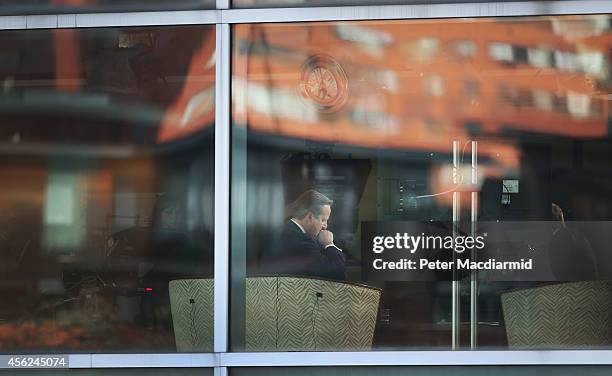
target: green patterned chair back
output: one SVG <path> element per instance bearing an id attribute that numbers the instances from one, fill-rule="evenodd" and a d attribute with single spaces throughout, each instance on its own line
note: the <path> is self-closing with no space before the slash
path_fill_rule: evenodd
<path id="1" fill-rule="evenodd" d="M 305 277 L 267 276 L 269 277 L 247 277 L 246 282 L 246 326 L 245 343 L 247 351 L 312 351 L 335 350 L 365 350 L 371 348 L 381 293 L 380 289 L 355 284 L 323 280 Z M 171 308 L 177 352 L 211 352 L 213 345 L 213 315 L 214 285 L 212 279 L 185 279 L 171 281 L 169 285 Z"/>
<path id="2" fill-rule="evenodd" d="M 509 346 L 513 348 L 545 349 L 585 347 L 593 348 L 605 346 L 609 346 L 612 307 L 611 284 L 605 281 L 585 281 L 579 282 L 563 283 L 509 292 L 502 294 L 502 305 Z"/>
<path id="3" fill-rule="evenodd" d="M 169 281 L 169 291 L 174 332 L 175 336 L 176 346 L 178 352 L 212 352 L 213 346 L 213 319 L 214 283 L 213 279 L 185 279 Z"/>
<path id="4" fill-rule="evenodd" d="M 337 350 L 365 350 L 371 348 L 379 303 L 382 290 L 362 285 L 324 280 L 305 277 L 270 276 L 268 277 L 248 277 L 246 283 L 246 351 L 314 351 Z"/>

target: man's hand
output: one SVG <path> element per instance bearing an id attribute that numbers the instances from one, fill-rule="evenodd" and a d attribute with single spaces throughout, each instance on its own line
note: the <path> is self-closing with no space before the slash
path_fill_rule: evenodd
<path id="1" fill-rule="evenodd" d="M 321 230 L 317 236 L 317 240 L 324 246 L 325 246 L 333 244 L 333 234 L 331 231 L 325 230 Z"/>

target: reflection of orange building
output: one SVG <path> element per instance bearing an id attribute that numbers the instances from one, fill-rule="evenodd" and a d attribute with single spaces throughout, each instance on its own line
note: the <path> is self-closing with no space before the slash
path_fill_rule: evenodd
<path id="1" fill-rule="evenodd" d="M 202 41 L 200 46 L 194 53 L 191 59 L 188 71 L 185 77 L 182 89 L 180 94 L 166 112 L 158 134 L 158 141 L 162 143 L 175 139 L 189 136 L 202 129 L 211 126 L 215 120 L 215 41 L 215 35 L 211 33 Z"/>
<path id="2" fill-rule="evenodd" d="M 609 91 L 608 52 L 612 47 L 608 17 L 554 17 L 530 20 L 510 18 L 506 19 L 320 23 L 272 25 L 240 25 L 235 28 L 234 121 L 239 125 L 248 124 L 249 130 L 347 145 L 429 152 L 451 152 L 452 140 L 480 139 L 479 154 L 507 167 L 517 167 L 518 149 L 513 147 L 515 137 L 508 135 L 526 133 L 565 137 L 592 138 L 607 137 L 607 95 Z M 311 56 L 322 53 L 330 54 L 348 76 L 348 100 L 344 107 L 334 113 L 322 113 L 301 98 L 299 91 L 303 63 Z"/>

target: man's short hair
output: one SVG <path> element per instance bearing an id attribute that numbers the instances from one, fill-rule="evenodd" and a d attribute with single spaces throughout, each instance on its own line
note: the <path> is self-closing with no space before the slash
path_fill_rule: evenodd
<path id="1" fill-rule="evenodd" d="M 323 213 L 323 207 L 326 205 L 332 206 L 333 201 L 323 194 L 314 190 L 307 190 L 300 195 L 295 201 L 288 206 L 288 215 L 293 218 L 302 219 L 306 216 L 308 212 L 312 212 L 317 217 Z"/>

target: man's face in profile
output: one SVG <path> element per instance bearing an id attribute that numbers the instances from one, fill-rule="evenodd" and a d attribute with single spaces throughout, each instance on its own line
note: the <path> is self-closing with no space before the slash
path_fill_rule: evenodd
<path id="1" fill-rule="evenodd" d="M 307 217 L 307 226 L 305 226 L 305 230 L 308 235 L 313 238 L 316 238 L 321 230 L 326 230 L 327 226 L 328 220 L 331 214 L 331 207 L 328 205 L 324 205 L 322 209 L 322 213 L 316 217 L 312 212 L 308 212 Z"/>

